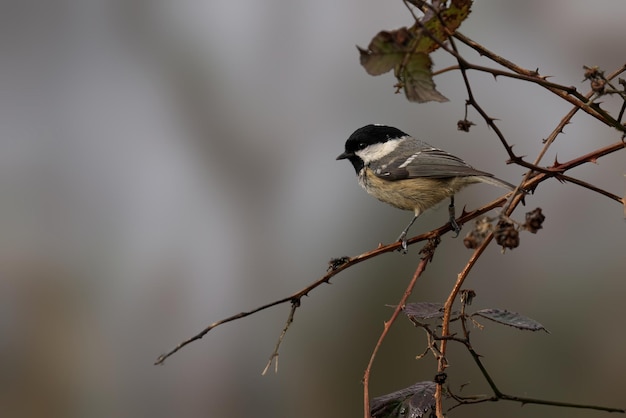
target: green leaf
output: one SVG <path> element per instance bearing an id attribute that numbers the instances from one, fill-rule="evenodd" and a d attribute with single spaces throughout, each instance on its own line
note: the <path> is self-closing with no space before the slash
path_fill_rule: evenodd
<path id="1" fill-rule="evenodd" d="M 524 330 L 537 331 L 542 330 L 548 333 L 550 332 L 540 323 L 532 319 L 517 313 L 499 309 L 483 309 L 472 314 L 471 316 L 480 316 L 498 323 Z"/>
<path id="2" fill-rule="evenodd" d="M 434 396 L 436 388 L 436 384 L 431 381 L 418 382 L 411 386 L 392 393 L 375 398 L 371 401 L 370 410 L 372 418 L 419 418 L 423 416 L 436 405 Z"/>

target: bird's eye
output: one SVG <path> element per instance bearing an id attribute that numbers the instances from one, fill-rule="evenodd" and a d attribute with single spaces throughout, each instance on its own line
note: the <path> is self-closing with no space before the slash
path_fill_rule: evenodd
<path id="1" fill-rule="evenodd" d="M 358 144 L 358 149 L 361 150 L 367 147 L 367 143 L 364 143 L 362 142 Z"/>

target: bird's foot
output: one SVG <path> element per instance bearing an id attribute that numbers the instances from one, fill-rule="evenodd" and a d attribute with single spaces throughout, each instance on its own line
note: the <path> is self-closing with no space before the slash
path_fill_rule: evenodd
<path id="1" fill-rule="evenodd" d="M 455 234 L 454 238 L 458 237 L 461 230 L 461 228 L 457 222 L 456 221 L 454 201 L 454 197 L 451 197 L 451 201 L 449 207 L 448 205 L 449 217 L 449 222 L 453 231 L 455 232 Z"/>
<path id="2" fill-rule="evenodd" d="M 397 240 L 398 241 L 401 243 L 401 247 L 400 250 L 403 254 L 407 254 L 408 250 L 407 235 L 406 231 L 403 231 L 400 235 Z"/>
<path id="3" fill-rule="evenodd" d="M 455 233 L 454 238 L 458 237 L 461 230 L 461 226 L 457 223 L 454 217 L 451 217 L 450 220 L 451 227 L 452 229 Z"/>

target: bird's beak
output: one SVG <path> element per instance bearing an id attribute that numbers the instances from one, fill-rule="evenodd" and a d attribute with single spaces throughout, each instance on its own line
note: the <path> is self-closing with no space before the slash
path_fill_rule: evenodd
<path id="1" fill-rule="evenodd" d="M 336 160 L 340 160 L 349 158 L 352 154 L 351 153 L 343 152 L 343 153 L 339 155 L 336 159 Z"/>

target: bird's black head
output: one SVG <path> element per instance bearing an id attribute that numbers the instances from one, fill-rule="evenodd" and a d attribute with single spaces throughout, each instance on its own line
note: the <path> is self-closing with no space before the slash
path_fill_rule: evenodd
<path id="1" fill-rule="evenodd" d="M 364 166 L 364 161 L 356 153 L 364 149 L 373 144 L 384 143 L 390 140 L 407 136 L 407 134 L 396 128 L 383 125 L 376 125 L 370 124 L 356 130 L 348 139 L 345 144 L 345 151 L 337 157 L 337 160 L 348 159 L 354 167 L 357 175 Z"/>

